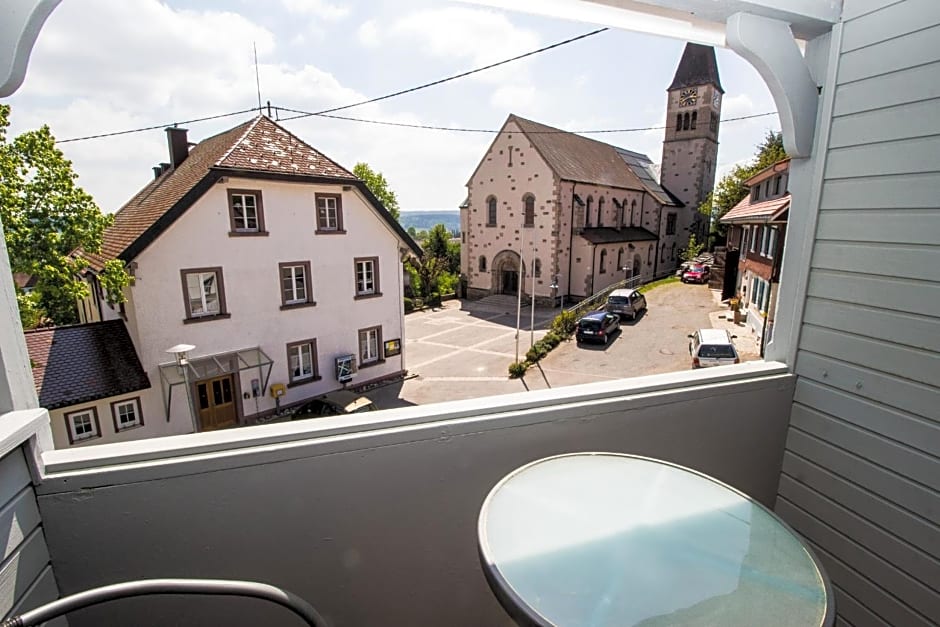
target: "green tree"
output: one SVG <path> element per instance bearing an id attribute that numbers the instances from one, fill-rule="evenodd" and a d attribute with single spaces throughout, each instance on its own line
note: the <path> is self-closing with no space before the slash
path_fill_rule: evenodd
<path id="1" fill-rule="evenodd" d="M 369 190 L 373 193 L 390 213 L 396 221 L 399 221 L 400 213 L 400 209 L 395 192 L 390 189 L 389 184 L 382 173 L 373 170 L 367 163 L 358 162 L 353 169 L 353 174 L 364 181 Z"/>
<path id="2" fill-rule="evenodd" d="M 448 242 L 447 249 L 447 260 L 448 272 L 456 274 L 460 274 L 460 265 L 461 245 L 459 240 L 457 241 L 452 240 Z"/>
<path id="3" fill-rule="evenodd" d="M 19 298 L 24 307 L 22 317 L 25 326 L 43 317 L 58 325 L 77 321 L 76 299 L 88 296 L 88 285 L 78 278 L 87 266 L 79 251 L 99 252 L 103 232 L 113 218 L 101 212 L 90 195 L 77 185 L 71 163 L 55 146 L 55 140 L 48 126 L 21 134 L 10 141 L 7 136 L 10 112 L 9 105 L 0 105 L 0 214 L 13 272 L 27 273 L 36 277 L 34 292 L 29 299 Z M 111 302 L 123 302 L 122 288 L 131 282 L 121 262 L 111 261 L 99 276 Z"/>
<path id="4" fill-rule="evenodd" d="M 412 225 L 407 228 L 407 232 L 412 238 L 416 239 L 417 237 L 417 232 L 416 227 Z"/>
<path id="5" fill-rule="evenodd" d="M 694 234 L 691 234 L 687 247 L 682 252 L 680 256 L 683 261 L 691 261 L 700 255 L 705 248 L 705 242 L 698 243 Z"/>
<path id="6" fill-rule="evenodd" d="M 443 224 L 437 224 L 429 231 L 426 244 L 423 248 L 427 254 L 443 259 L 447 259 L 447 252 L 448 242 L 450 238 L 449 232 Z"/>
<path id="7" fill-rule="evenodd" d="M 753 159 L 745 165 L 736 165 L 729 174 L 720 179 L 713 190 L 699 207 L 699 211 L 710 218 L 712 235 L 724 235 L 726 227 L 719 222 L 720 218 L 731 209 L 747 195 L 748 191 L 745 181 L 761 170 L 787 157 L 783 144 L 782 132 L 771 131 L 767 132 L 763 140 L 757 147 L 757 151 Z"/>
<path id="8" fill-rule="evenodd" d="M 420 258 L 412 256 L 406 262 L 410 270 L 417 276 L 420 290 L 423 297 L 426 301 L 430 299 L 432 293 L 438 290 L 438 284 L 439 280 L 445 271 L 445 260 L 431 255 L 427 254 Z"/>

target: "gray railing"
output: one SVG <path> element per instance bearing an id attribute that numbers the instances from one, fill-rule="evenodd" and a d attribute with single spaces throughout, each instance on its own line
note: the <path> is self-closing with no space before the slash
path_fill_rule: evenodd
<path id="1" fill-rule="evenodd" d="M 609 286 L 572 306 L 565 309 L 565 311 L 572 312 L 575 316 L 580 317 L 587 313 L 602 309 L 606 303 L 607 298 L 611 292 L 617 289 L 623 289 L 636 288 L 644 283 L 641 276 L 636 276 L 628 279 L 622 280 Z M 645 283 L 650 283 L 672 275 L 674 271 L 670 271 L 665 273 L 661 273 L 653 277 Z"/>

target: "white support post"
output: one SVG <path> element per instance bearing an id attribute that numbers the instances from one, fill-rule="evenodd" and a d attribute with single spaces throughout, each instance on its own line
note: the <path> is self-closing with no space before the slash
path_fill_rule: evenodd
<path id="1" fill-rule="evenodd" d="M 21 323 L 14 284 L 2 226 L 0 223 L 0 322 L 0 389 L 0 414 L 18 410 L 34 409 L 39 406 Z"/>

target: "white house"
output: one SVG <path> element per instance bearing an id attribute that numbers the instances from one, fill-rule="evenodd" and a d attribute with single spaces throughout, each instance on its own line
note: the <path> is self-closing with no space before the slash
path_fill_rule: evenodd
<path id="1" fill-rule="evenodd" d="M 186 129 L 167 128 L 171 162 L 154 168 L 155 177 L 119 211 L 105 235 L 100 255 L 88 255 L 93 296 L 80 306 L 82 322 L 123 320 L 151 387 L 134 391 L 136 417 L 110 416 L 121 408 L 110 396 L 52 410 L 53 432 L 57 448 L 80 442 L 106 442 L 209 430 L 251 424 L 285 407 L 334 389 L 399 376 L 403 371 L 402 254 L 420 250 L 359 178 L 262 115 L 189 148 Z M 109 258 L 123 261 L 135 278 L 125 293 L 128 302 L 116 308 L 105 303 L 95 275 Z M 191 344 L 180 365 L 168 348 Z"/>

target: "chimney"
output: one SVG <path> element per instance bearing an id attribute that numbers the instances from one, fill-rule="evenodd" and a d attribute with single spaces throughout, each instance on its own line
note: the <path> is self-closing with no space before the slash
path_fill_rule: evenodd
<path id="1" fill-rule="evenodd" d="M 156 179 L 160 177 L 163 172 L 163 169 L 161 165 L 158 165 L 153 167 L 154 177 Z"/>
<path id="2" fill-rule="evenodd" d="M 166 128 L 171 166 L 174 169 L 180 165 L 188 156 L 189 149 L 187 135 L 187 129 L 172 127 Z"/>
<path id="3" fill-rule="evenodd" d="M 159 165 L 161 172 L 161 174 L 166 172 L 170 170 L 171 168 L 171 163 L 161 162 Z"/>

